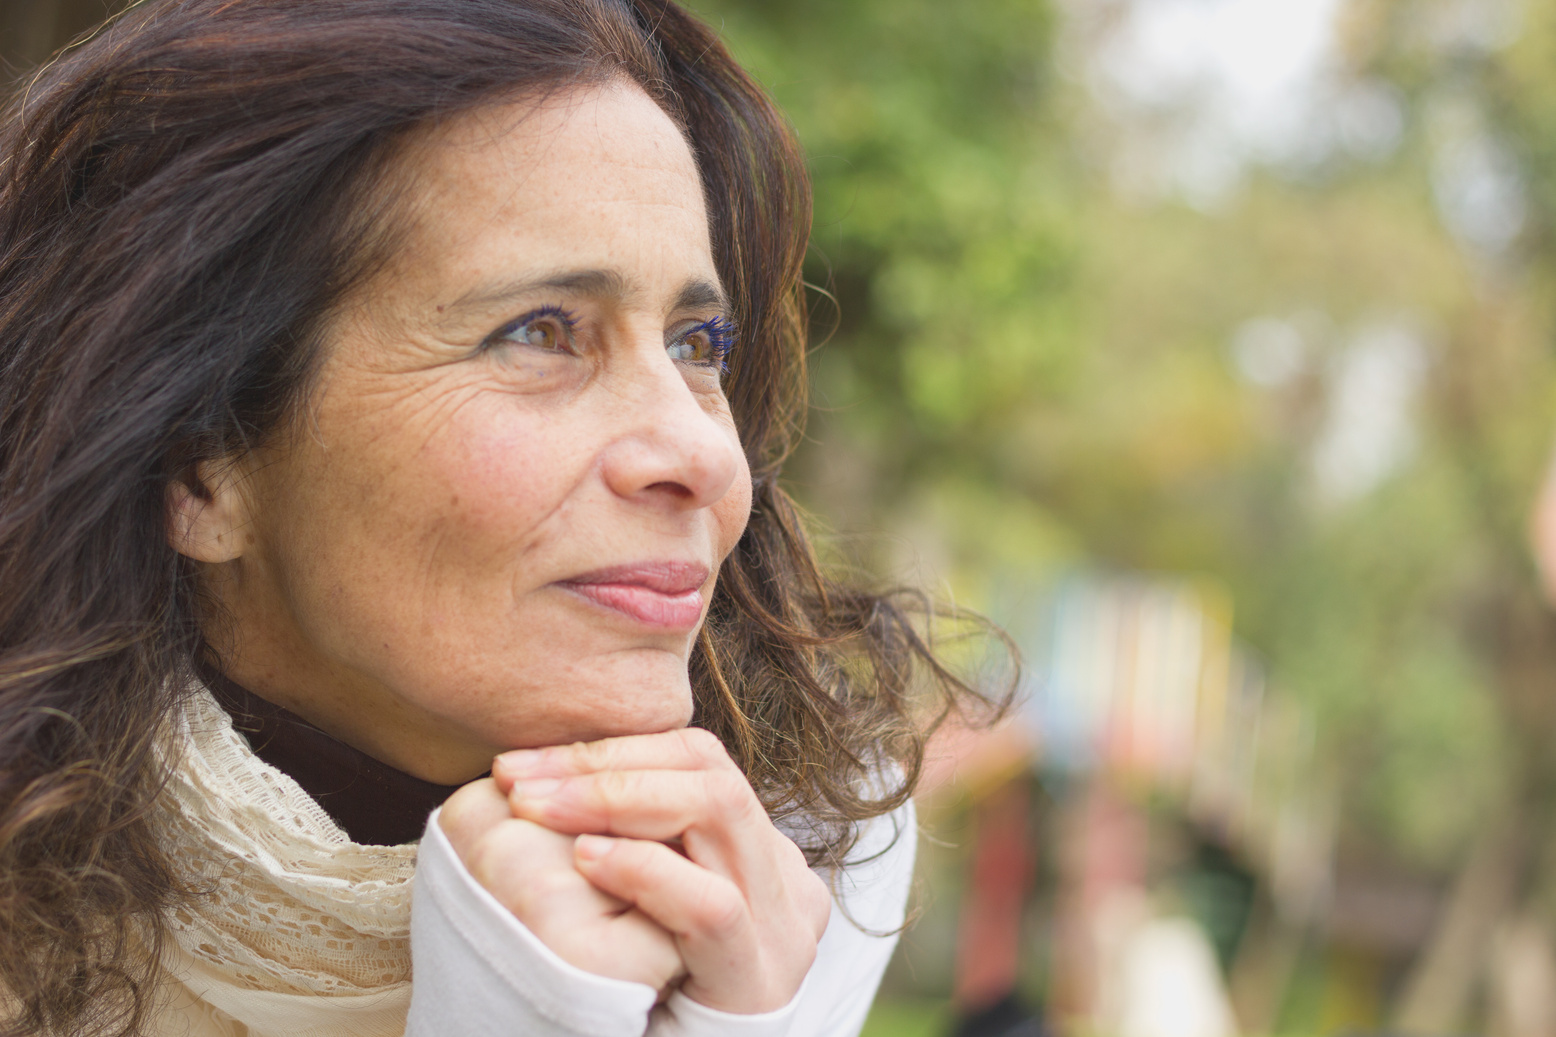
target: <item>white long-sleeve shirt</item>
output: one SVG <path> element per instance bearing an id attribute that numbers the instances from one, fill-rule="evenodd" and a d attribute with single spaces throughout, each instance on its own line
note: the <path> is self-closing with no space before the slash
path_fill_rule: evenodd
<path id="1" fill-rule="evenodd" d="M 356 845 L 294 779 L 258 758 L 210 693 L 201 687 L 184 700 L 176 765 L 157 805 L 157 822 L 186 886 L 204 891 L 169 914 L 160 994 L 145 1028 L 149 1037 L 616 1037 L 852 1037 L 861 1027 L 896 937 L 870 935 L 851 924 L 845 914 L 871 932 L 893 931 L 901 925 L 912 869 L 916 835 L 911 805 L 867 825 L 852 859 L 863 861 L 838 876 L 833 913 L 809 976 L 791 1005 L 762 1016 L 738 1016 L 712 1011 L 681 997 L 654 1009 L 654 992 L 645 986 L 592 976 L 561 961 L 469 876 L 433 816 L 422 844 Z"/>
<path id="2" fill-rule="evenodd" d="M 678 992 L 656 1008 L 656 991 L 647 985 L 597 976 L 564 962 L 471 877 L 444 835 L 434 813 L 421 843 L 414 884 L 411 936 L 414 977 L 407 1037 L 854 1037 L 862 1027 L 903 922 L 915 851 L 914 814 L 910 805 L 868 824 L 852 857 L 863 862 L 847 868 L 835 879 L 832 915 L 818 947 L 816 959 L 797 995 L 783 1009 L 759 1015 L 736 1015 L 704 1007 Z"/>

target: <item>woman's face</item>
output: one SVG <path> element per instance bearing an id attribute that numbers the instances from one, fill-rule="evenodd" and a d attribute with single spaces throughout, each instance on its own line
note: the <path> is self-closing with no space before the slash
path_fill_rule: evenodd
<path id="1" fill-rule="evenodd" d="M 452 783 L 483 773 L 498 750 L 681 727 L 692 715 L 686 665 L 721 564 L 744 530 L 752 500 L 749 473 L 721 383 L 720 354 L 731 343 L 725 298 L 712 257 L 704 200 L 693 156 L 672 121 L 640 89 L 623 83 L 575 90 L 548 101 L 486 109 L 437 128 L 412 153 L 412 228 L 398 257 L 337 319 L 300 429 L 283 444 L 248 456 L 179 546 L 198 558 L 203 534 L 212 586 L 231 619 L 208 631 L 232 678 L 381 759 L 430 780 Z M 225 538 L 198 523 L 221 522 L 224 506 L 237 518 Z"/>

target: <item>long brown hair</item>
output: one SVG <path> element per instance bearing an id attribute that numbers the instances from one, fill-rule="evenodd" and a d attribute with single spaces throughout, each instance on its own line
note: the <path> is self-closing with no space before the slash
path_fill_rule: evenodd
<path id="1" fill-rule="evenodd" d="M 974 694 L 934 660 L 911 601 L 847 588 L 824 578 L 778 475 L 805 417 L 805 313 L 800 276 L 811 203 L 802 157 L 783 118 L 707 28 L 667 0 L 148 0 L 54 62 L 21 91 L 0 120 L 0 1004 L 15 1012 L 3 1033 L 136 1033 L 149 1013 L 163 912 L 181 896 L 146 813 L 161 781 L 156 748 L 201 646 L 196 573 L 165 541 L 165 486 L 194 465 L 260 443 L 296 412 L 333 307 L 392 249 L 392 165 L 397 146 L 419 126 L 515 94 L 627 75 L 686 129 L 705 183 L 719 272 L 733 292 L 742 341 L 726 382 L 755 478 L 755 505 L 747 533 L 725 564 L 692 667 L 698 722 L 720 735 L 770 807 L 810 819 L 812 860 L 842 860 L 861 821 L 899 807 L 918 779 L 926 722 Z"/>

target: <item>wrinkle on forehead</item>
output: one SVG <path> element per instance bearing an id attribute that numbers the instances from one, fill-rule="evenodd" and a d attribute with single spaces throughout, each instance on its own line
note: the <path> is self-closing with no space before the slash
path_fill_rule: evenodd
<path id="1" fill-rule="evenodd" d="M 408 181 L 401 216 L 407 230 L 386 274 L 401 281 L 424 282 L 456 276 L 461 255 L 477 247 L 489 235 L 515 233 L 527 224 L 562 224 L 576 213 L 576 193 L 566 190 L 557 177 L 537 175 L 563 162 L 580 177 L 597 176 L 601 181 L 589 204 L 602 207 L 627 202 L 637 206 L 664 206 L 692 213 L 698 235 L 711 256 L 706 200 L 697 163 L 678 123 L 634 83 L 618 79 L 482 107 L 432 128 L 404 153 L 400 168 Z M 618 196 L 624 171 L 634 173 L 633 187 L 652 184 L 651 198 Z M 583 264 L 561 263 L 554 253 L 543 266 L 609 266 L 602 254 Z M 629 125 L 619 117 L 621 99 L 636 109 Z"/>
<path id="2" fill-rule="evenodd" d="M 535 174 L 549 161 L 572 161 L 581 176 L 597 165 L 626 165 L 655 174 L 670 195 L 687 183 L 697 184 L 697 201 L 702 202 L 700 173 L 688 141 L 670 116 L 633 82 L 615 80 L 481 108 L 436 128 L 418 149 L 418 177 L 426 194 L 434 198 L 460 194 L 468 184 L 468 177 L 494 173 L 493 163 L 499 160 L 517 209 L 531 208 L 552 193 L 546 185 L 536 185 Z M 642 115 L 629 127 L 601 118 L 606 111 L 618 108 L 601 102 L 627 99 Z M 642 133 L 657 122 L 662 132 Z M 558 151 L 575 152 L 563 158 Z"/>
<path id="3" fill-rule="evenodd" d="M 554 270 L 537 276 L 496 284 L 478 285 L 447 306 L 447 310 L 452 316 L 465 309 L 478 311 L 491 305 L 527 296 L 542 290 L 552 290 L 568 295 L 591 297 L 623 305 L 640 302 L 645 294 L 644 286 L 619 269 Z M 727 294 L 718 282 L 700 277 L 685 280 L 673 297 L 670 307 L 675 310 L 718 309 L 727 312 L 731 306 Z"/>

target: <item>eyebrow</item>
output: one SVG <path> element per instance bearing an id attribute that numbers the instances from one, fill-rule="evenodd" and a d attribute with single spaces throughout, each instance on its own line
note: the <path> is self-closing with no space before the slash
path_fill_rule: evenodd
<path id="1" fill-rule="evenodd" d="M 456 312 L 489 307 L 514 299 L 549 291 L 626 303 L 643 293 L 620 271 L 609 269 L 581 269 L 549 272 L 540 276 L 486 288 L 479 288 L 465 294 L 448 306 L 446 310 Z M 701 309 L 713 307 L 728 311 L 731 307 L 728 295 L 716 281 L 694 276 L 682 285 L 675 300 L 674 309 Z"/>

